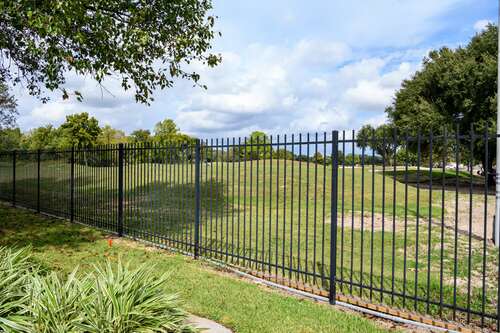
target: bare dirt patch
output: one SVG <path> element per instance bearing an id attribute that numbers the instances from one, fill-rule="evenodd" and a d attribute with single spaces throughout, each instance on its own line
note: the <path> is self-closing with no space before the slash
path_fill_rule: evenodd
<path id="1" fill-rule="evenodd" d="M 457 204 L 455 200 L 445 200 L 444 206 L 445 210 L 444 217 L 433 217 L 431 220 L 431 226 L 441 226 L 444 221 L 444 227 L 448 230 L 453 230 L 457 229 L 459 233 L 468 235 L 470 231 L 475 239 L 483 239 L 486 234 L 486 239 L 490 239 L 492 235 L 492 228 L 494 216 L 494 204 L 489 197 L 486 206 L 484 198 L 473 197 L 472 205 L 471 207 L 468 195 L 459 195 Z M 416 226 L 417 221 L 416 217 L 412 216 L 407 218 L 397 216 L 393 218 L 392 214 L 386 214 L 366 212 L 363 215 L 358 212 L 350 213 L 338 214 L 338 227 L 341 227 L 343 222 L 344 228 L 368 231 L 373 229 L 374 231 L 399 232 L 404 231 L 405 227 L 412 227 Z M 420 216 L 418 220 L 419 227 L 429 225 L 429 218 Z M 326 217 L 325 223 L 330 224 L 330 217 Z"/>

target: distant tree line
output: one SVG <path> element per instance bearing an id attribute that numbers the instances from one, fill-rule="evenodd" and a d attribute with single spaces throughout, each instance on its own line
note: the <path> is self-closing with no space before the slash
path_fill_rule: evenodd
<path id="1" fill-rule="evenodd" d="M 67 150 L 73 147 L 83 152 L 76 155 L 79 163 L 98 166 L 114 165 L 118 162 L 115 155 L 96 149 L 90 153 L 85 150 L 92 148 L 106 148 L 106 146 L 126 143 L 133 147 L 141 148 L 145 147 L 150 149 L 128 149 L 125 153 L 126 162 L 155 163 L 175 163 L 183 161 L 190 161 L 194 159 L 194 147 L 196 138 L 181 132 L 173 120 L 166 119 L 157 123 L 152 131 L 145 129 L 136 129 L 128 135 L 122 130 L 114 128 L 109 125 L 100 126 L 98 120 L 87 113 L 67 115 L 65 123 L 58 127 L 50 125 L 38 127 L 23 133 L 19 128 L 5 128 L 0 130 L 0 150 Z M 278 160 L 290 160 L 328 165 L 332 163 L 331 151 L 324 156 L 325 152 L 311 152 L 310 155 L 304 154 L 305 148 L 303 143 L 302 154 L 298 149 L 298 143 L 293 151 L 288 148 L 278 148 L 272 144 L 268 135 L 261 131 L 254 131 L 238 145 L 227 148 L 207 146 L 205 142 L 201 141 L 201 159 L 205 162 L 230 162 L 273 159 Z M 367 151 L 364 153 L 346 154 L 338 150 L 339 165 L 380 165 L 385 164 L 390 165 L 394 151 L 390 146 L 375 145 L 376 156 Z M 398 163 L 406 163 L 413 166 L 416 162 L 415 153 L 398 150 L 396 155 Z M 372 147 L 368 142 L 361 138 L 370 135 L 372 128 L 365 127 L 358 134 L 358 147 Z"/>
<path id="2" fill-rule="evenodd" d="M 140 129 L 133 131 L 130 135 L 126 135 L 124 131 L 114 128 L 109 125 L 101 127 L 97 119 L 84 112 L 83 113 L 68 115 L 65 122 L 59 127 L 48 125 L 35 128 L 23 133 L 19 128 L 6 128 L 0 129 L 0 150 L 10 150 L 67 149 L 73 147 L 80 149 L 121 143 L 171 145 L 194 142 L 194 138 L 182 133 L 171 119 L 167 119 L 156 124 L 153 133 L 148 130 Z"/>

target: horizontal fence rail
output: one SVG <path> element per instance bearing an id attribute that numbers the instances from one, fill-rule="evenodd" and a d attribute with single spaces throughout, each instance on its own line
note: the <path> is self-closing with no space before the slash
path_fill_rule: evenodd
<path id="1" fill-rule="evenodd" d="M 361 137 L 354 132 L 336 132 L 247 138 L 229 138 L 200 140 L 164 146 L 152 144 L 125 144 L 63 150 L 18 151 L 0 152 L 0 199 L 8 202 L 126 236 L 224 262 L 285 285 L 328 296 L 333 304 L 338 295 L 470 326 L 499 331 L 499 251 L 492 242 L 495 201 L 494 172 L 496 135 L 473 133 L 461 134 L 455 133 L 373 136 Z"/>

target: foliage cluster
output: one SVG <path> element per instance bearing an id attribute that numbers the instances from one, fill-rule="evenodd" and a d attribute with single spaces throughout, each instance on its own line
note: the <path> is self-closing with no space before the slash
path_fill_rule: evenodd
<path id="1" fill-rule="evenodd" d="M 394 153 L 394 149 L 402 150 L 404 142 L 398 139 L 396 148 L 391 141 L 395 132 L 400 136 L 410 135 L 416 137 L 419 133 L 425 136 L 458 132 L 462 134 L 474 133 L 482 137 L 486 132 L 495 133 L 496 124 L 497 96 L 498 27 L 490 23 L 482 32 L 475 35 L 466 46 L 453 49 L 445 47 L 430 52 L 423 62 L 422 68 L 409 79 L 403 81 L 401 88 L 396 94 L 392 105 L 385 109 L 390 123 L 377 127 L 365 126 L 358 132 L 357 138 L 361 147 L 369 147 L 386 158 Z M 474 164 L 480 163 L 484 169 L 492 171 L 495 158 L 495 140 L 489 141 L 488 157 L 486 161 L 484 140 L 474 140 L 472 154 L 470 154 L 470 140 L 461 140 L 458 147 L 454 147 L 452 143 L 447 147 L 440 145 L 433 146 L 433 160 L 437 161 L 451 150 L 458 150 L 462 161 Z M 420 148 L 423 159 L 430 160 L 430 146 L 428 141 L 422 143 Z M 418 148 L 414 140 L 407 147 L 410 153 L 414 154 Z"/>
<path id="2" fill-rule="evenodd" d="M 43 90 L 60 90 L 63 98 L 73 95 L 81 101 L 83 95 L 78 91 L 67 91 L 65 87 L 69 73 L 90 77 L 102 85 L 108 77 L 116 77 L 123 90 L 134 89 L 136 101 L 147 104 L 153 100 L 152 94 L 155 89 L 172 87 L 176 78 L 183 78 L 198 83 L 201 76 L 185 67 L 193 61 L 211 68 L 220 62 L 220 56 L 210 53 L 211 44 L 216 35 L 214 31 L 215 17 L 209 14 L 212 7 L 211 0 L 145 1 L 111 0 L 94 2 L 73 0 L 35 1 L 29 0 L 0 2 L 0 48 L 2 55 L 0 62 L 0 81 L 15 84 L 24 84 L 30 94 L 39 97 L 44 101 L 48 99 Z"/>
<path id="3" fill-rule="evenodd" d="M 178 296 L 164 292 L 163 287 L 170 280 L 167 273 L 158 278 L 152 272 L 152 267 L 144 265 L 130 270 L 127 264 L 112 265 L 109 261 L 105 264 L 94 266 L 93 270 L 84 274 L 79 274 L 77 269 L 64 278 L 53 272 L 47 273 L 37 268 L 32 261 L 29 249 L 13 250 L 9 248 L 0 248 L 0 332 L 47 332 L 110 332 L 118 333 L 133 332 L 164 332 L 179 333 L 197 332 L 194 328 L 186 323 L 187 314 L 181 309 Z"/>
<path id="4" fill-rule="evenodd" d="M 98 120 L 84 111 L 83 113 L 68 115 L 65 122 L 61 126 L 57 127 L 50 125 L 43 126 L 36 128 L 24 133 L 18 128 L 10 128 L 0 129 L 0 150 L 5 150 L 24 149 L 28 150 L 49 149 L 63 149 L 75 146 L 75 148 L 89 148 L 101 145 L 106 145 L 122 143 L 141 144 L 178 145 L 187 143 L 192 144 L 195 139 L 183 133 L 182 134 L 176 125 L 170 118 L 157 123 L 153 134 L 148 130 L 139 129 L 133 132 L 128 137 L 123 130 L 113 128 L 109 124 L 100 128 Z"/>

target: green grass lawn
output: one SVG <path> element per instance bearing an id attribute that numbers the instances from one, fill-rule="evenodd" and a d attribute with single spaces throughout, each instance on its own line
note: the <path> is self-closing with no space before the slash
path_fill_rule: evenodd
<path id="1" fill-rule="evenodd" d="M 136 242 L 116 239 L 110 249 L 105 234 L 90 228 L 54 219 L 44 218 L 23 210 L 9 208 L 2 205 L 0 209 L 0 245 L 13 247 L 32 246 L 35 260 L 45 268 L 66 274 L 78 266 L 83 270 L 89 269 L 91 265 L 107 259 L 129 261 L 132 266 L 147 262 L 155 266 L 159 274 L 167 271 L 171 272 L 171 282 L 165 286 L 165 292 L 179 292 L 185 302 L 184 307 L 192 313 L 215 320 L 238 332 L 383 332 L 384 330 L 368 320 L 356 314 L 339 311 L 329 306 L 289 296 L 235 277 L 208 264 L 184 256 L 146 247 Z"/>
<path id="2" fill-rule="evenodd" d="M 399 168 L 394 178 L 389 166 L 383 173 L 380 167 L 347 167 L 338 169 L 339 179 L 339 200 L 337 265 L 340 278 L 347 282 L 360 283 L 376 288 L 393 289 L 399 293 L 439 302 L 442 290 L 444 303 L 452 304 L 456 287 L 456 306 L 482 312 L 483 289 L 487 313 L 495 313 L 496 309 L 498 252 L 492 245 L 471 237 L 469 257 L 469 238 L 461 232 L 455 237 L 453 230 L 443 229 L 443 249 L 441 253 L 441 215 L 454 220 L 455 208 L 466 207 L 470 199 L 467 193 L 460 193 L 457 201 L 451 188 L 455 175 L 450 171 L 446 171 L 444 193 L 440 189 L 441 170 L 422 170 L 418 177 L 422 186 L 416 187 L 417 171 L 411 168 L 406 177 Z M 306 162 L 266 160 L 236 163 L 203 163 L 201 167 L 201 242 L 203 255 L 249 268 L 266 271 L 283 278 L 300 281 L 319 288 L 328 289 L 330 242 L 330 219 L 331 167 Z M 124 172 L 124 222 L 127 235 L 192 251 L 192 247 L 177 242 L 192 243 L 194 238 L 194 164 L 173 164 L 143 163 L 126 165 Z M 117 169 L 76 165 L 75 197 L 77 218 L 82 222 L 104 228 L 114 227 L 106 223 L 116 221 Z M 69 166 L 64 160 L 43 162 L 41 184 L 42 210 L 59 214 L 59 208 L 67 215 L 69 192 Z M 339 285 L 345 294 L 359 295 L 376 303 L 388 303 L 393 306 L 435 315 L 439 313 L 439 308 L 399 297 L 395 298 L 344 284 Z M 36 173 L 31 162 L 20 162 L 17 171 L 17 200 L 31 203 L 36 194 Z M 9 171 L 0 171 L 0 189 L 9 196 Z M 467 174 L 459 172 L 459 187 L 466 192 L 469 178 Z M 482 226 L 484 219 L 484 211 L 479 209 L 471 217 Z M 457 216 L 461 223 L 468 224 L 468 213 L 467 208 Z M 473 203 L 485 202 L 483 193 L 472 193 Z M 488 196 L 488 209 L 492 211 L 494 196 Z M 445 310 L 442 317 L 451 318 L 451 310 Z M 426 189 L 431 178 L 433 182 L 434 191 Z M 385 226 L 375 226 L 384 215 Z M 313 275 L 295 273 L 294 269 L 308 272 Z M 478 177 L 473 176 L 473 185 L 480 184 Z M 429 216 L 435 222 L 429 226 Z M 486 270 L 482 269 L 486 257 Z M 481 282 L 485 272 L 485 285 Z M 394 266 L 394 286 L 392 276 Z"/>

